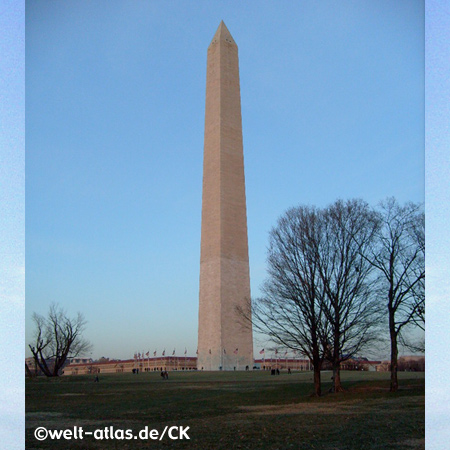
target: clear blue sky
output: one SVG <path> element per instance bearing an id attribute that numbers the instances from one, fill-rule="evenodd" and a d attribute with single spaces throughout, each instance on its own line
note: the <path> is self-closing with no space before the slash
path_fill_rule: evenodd
<path id="1" fill-rule="evenodd" d="M 372 204 L 392 195 L 400 201 L 424 201 L 424 2 L 411 0 L 319 2 L 267 1 L 229 2 L 189 1 L 38 1 L 27 2 L 27 68 L 26 289 L 26 344 L 32 340 L 32 311 L 45 314 L 51 302 L 58 302 L 71 314 L 82 311 L 89 323 L 85 336 L 94 344 L 93 357 L 132 358 L 134 351 L 176 351 L 195 355 L 197 343 L 198 296 L 206 50 L 222 18 L 239 46 L 251 281 L 252 295 L 257 295 L 264 279 L 268 231 L 287 208 L 301 203 L 323 206 L 339 198 L 362 198 Z"/>

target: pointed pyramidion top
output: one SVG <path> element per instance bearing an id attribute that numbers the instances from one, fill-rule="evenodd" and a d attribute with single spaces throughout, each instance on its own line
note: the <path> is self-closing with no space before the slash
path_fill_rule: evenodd
<path id="1" fill-rule="evenodd" d="M 236 45 L 236 44 L 225 24 L 222 19 L 220 23 L 218 28 L 211 42 L 211 44 L 217 43 L 217 42 L 221 41 L 225 41 L 233 44 Z"/>

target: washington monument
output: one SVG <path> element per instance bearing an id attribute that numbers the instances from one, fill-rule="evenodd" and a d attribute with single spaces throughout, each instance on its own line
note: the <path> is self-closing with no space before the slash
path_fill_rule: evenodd
<path id="1" fill-rule="evenodd" d="M 243 328 L 236 310 L 237 305 L 244 307 L 250 296 L 250 289 L 247 226 L 243 149 L 238 56 L 238 47 L 222 20 L 208 48 L 207 57 L 206 102 L 205 115 L 201 244 L 198 344 L 198 368 L 206 370 L 241 370 L 253 366 L 252 328 Z"/>

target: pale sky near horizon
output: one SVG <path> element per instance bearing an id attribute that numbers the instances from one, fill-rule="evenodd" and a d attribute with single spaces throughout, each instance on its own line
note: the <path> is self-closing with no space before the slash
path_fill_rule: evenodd
<path id="1" fill-rule="evenodd" d="M 0 112 L 0 195 L 2 214 L 0 243 L 3 256 L 0 260 L 1 284 L 0 340 L 3 351 L 0 360 L 4 375 L 2 386 L 2 401 L 0 405 L 0 437 L 3 444 L 13 450 L 23 448 L 24 418 L 23 410 L 24 400 L 22 373 L 23 369 L 23 350 L 26 339 L 24 333 L 24 122 L 24 4 L 15 0 L 3 0 L 0 9 L 0 89 L 1 93 Z M 426 50 L 427 54 L 426 103 L 426 152 L 427 276 L 427 425 L 426 446 L 431 450 L 444 448 L 449 439 L 448 418 L 450 414 L 450 399 L 444 359 L 448 343 L 449 293 L 448 269 L 450 260 L 450 245 L 447 232 L 450 219 L 450 201 L 448 183 L 450 172 L 449 148 L 450 138 L 448 119 L 450 115 L 448 99 L 450 95 L 450 7 L 445 0 L 427 1 Z M 212 2 L 210 6 L 202 5 L 201 13 L 208 9 L 212 17 L 205 18 L 199 53 L 202 58 L 199 77 L 203 77 L 207 46 L 217 26 L 211 22 L 224 20 L 240 46 L 241 62 L 241 83 L 245 65 L 242 59 L 246 43 L 242 38 L 243 32 L 239 28 L 251 15 L 240 20 L 224 5 Z M 257 127 L 263 134 L 255 145 L 245 129 L 251 119 L 244 115 L 244 142 L 247 162 L 247 151 L 261 148 L 268 135 L 264 127 Z M 32 305 L 27 305 L 27 320 L 33 309 L 44 313 L 53 294 L 49 291 L 48 300 L 36 299 Z M 262 226 L 271 227 L 275 218 L 285 209 L 284 196 L 273 195 L 280 202 L 279 208 L 273 207 L 273 213 Z M 279 66 L 270 67 L 273 60 L 268 56 L 263 59 L 267 67 L 266 75 L 273 69 L 272 76 L 277 79 Z M 195 141 L 195 152 L 202 152 L 202 122 Z M 347 195 L 334 189 L 329 198 L 326 191 L 323 202 L 333 201 L 336 195 Z M 71 313 L 83 307 L 82 303 L 64 304 Z M 254 241 L 264 247 L 267 237 L 267 229 Z M 420 193 L 402 196 L 397 192 L 388 192 L 402 199 L 420 197 Z M 257 260 L 265 252 L 250 249 L 251 257 Z M 360 196 L 371 202 L 373 198 L 364 190 Z M 256 84 L 253 78 L 246 81 L 247 89 Z M 170 28 L 180 22 L 170 17 Z M 381 198 L 373 192 L 375 199 L 382 198 L 386 192 L 380 190 Z M 197 215 L 200 215 L 200 204 L 197 198 Z M 308 197 L 305 202 L 321 203 Z M 61 41 L 54 46 L 69 47 Z M 308 192 L 294 201 L 300 203 Z M 52 213 L 44 210 L 46 221 Z M 250 41 L 252 50 L 257 47 L 256 42 Z M 300 191 L 295 184 L 293 196 Z M 271 39 L 280 37 L 267 32 Z M 295 143 L 298 139 L 298 133 L 291 139 Z M 252 74 L 251 68 L 247 66 L 248 77 Z M 191 300 L 195 310 L 197 298 Z M 261 92 L 258 83 L 254 91 Z M 269 114 L 267 109 L 261 109 L 263 114 Z M 197 166 L 201 159 L 196 153 Z M 196 116 L 202 118 L 203 109 Z M 186 24 L 191 18 L 186 13 Z M 102 37 L 106 44 L 108 35 Z M 52 280 L 48 280 L 48 285 L 53 286 Z M 50 4 L 42 1 L 34 4 Z M 247 179 L 250 170 L 247 163 Z M 197 266 L 194 256 L 192 265 Z M 193 266 L 192 273 L 199 269 Z M 251 110 L 258 111 L 258 105 Z M 59 56 L 64 53 L 60 48 Z M 258 169 L 263 169 L 262 162 Z"/>
<path id="2" fill-rule="evenodd" d="M 222 18 L 239 46 L 251 283 L 252 295 L 257 295 L 265 276 L 265 261 L 268 232 L 285 209 L 301 203 L 324 206 L 340 198 L 362 198 L 373 205 L 390 195 L 401 201 L 424 201 L 424 9 L 421 1 L 373 2 L 263 2 L 227 3 L 199 1 L 193 9 L 188 2 L 139 2 L 79 1 L 58 2 L 36 1 L 27 3 L 27 104 L 27 214 L 26 343 L 30 341 L 33 329 L 31 315 L 34 311 L 45 314 L 51 302 L 58 302 L 72 315 L 81 310 L 88 321 L 86 336 L 94 344 L 93 357 L 131 358 L 135 351 L 173 351 L 195 355 L 197 340 L 198 293 L 206 50 Z"/>

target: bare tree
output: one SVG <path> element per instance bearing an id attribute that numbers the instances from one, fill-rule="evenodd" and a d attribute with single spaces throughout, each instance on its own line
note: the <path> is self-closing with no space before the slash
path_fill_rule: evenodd
<path id="1" fill-rule="evenodd" d="M 424 331 L 425 331 L 425 215 L 422 209 L 417 214 L 415 218 L 411 223 L 411 230 L 410 234 L 412 243 L 416 246 L 420 255 L 418 259 L 419 264 L 416 264 L 414 269 L 416 277 L 418 281 L 413 287 L 412 285 L 414 303 L 413 308 L 414 313 L 412 321 L 414 325 Z M 421 352 L 425 350 L 424 341 L 423 339 L 423 344 L 418 344 Z"/>
<path id="2" fill-rule="evenodd" d="M 268 278 L 263 287 L 263 296 L 253 301 L 251 313 L 245 316 L 251 318 L 255 329 L 269 336 L 273 343 L 299 352 L 309 358 L 312 363 L 314 372 L 314 394 L 321 396 L 321 385 L 320 372 L 324 356 L 320 337 L 324 332 L 326 325 L 321 307 L 324 293 L 317 267 L 316 254 L 317 241 L 321 238 L 319 214 L 313 207 L 301 207 L 289 209 L 279 220 L 276 228 L 271 230 L 268 254 Z"/>
<path id="3" fill-rule="evenodd" d="M 84 354 L 90 351 L 92 347 L 88 341 L 82 338 L 82 333 L 85 328 L 86 322 L 82 314 L 79 312 L 75 318 L 70 318 L 57 304 L 51 304 L 47 317 L 45 317 L 33 312 L 33 319 L 36 327 L 34 344 L 28 344 L 37 365 L 44 374 L 48 377 L 52 377 L 59 376 L 62 369 L 68 358 Z"/>
<path id="4" fill-rule="evenodd" d="M 376 303 L 371 290 L 370 274 L 372 267 L 361 255 L 367 248 L 377 225 L 373 214 L 365 203 L 356 200 L 345 203 L 339 201 L 324 210 L 302 206 L 290 209 L 279 220 L 277 226 L 271 231 L 268 255 L 268 278 L 263 287 L 263 296 L 253 301 L 251 313 L 244 314 L 253 324 L 255 329 L 268 335 L 274 343 L 290 349 L 298 350 L 312 360 L 314 371 L 315 394 L 320 395 L 320 370 L 325 357 L 331 361 L 334 373 L 334 391 L 342 390 L 340 379 L 340 362 L 354 356 L 369 345 L 375 337 L 374 327 L 378 322 Z"/>
<path id="5" fill-rule="evenodd" d="M 402 334 L 407 328 L 415 325 L 423 329 L 425 324 L 425 292 L 424 288 L 425 276 L 425 258 L 424 217 L 422 205 L 411 203 L 400 206 L 394 198 L 390 198 L 380 204 L 379 217 L 381 225 L 377 233 L 377 237 L 368 260 L 378 271 L 379 275 L 378 279 L 380 295 L 385 299 L 388 313 L 391 353 L 391 377 L 390 390 L 393 392 L 398 390 L 398 343 L 402 338 Z"/>
<path id="6" fill-rule="evenodd" d="M 366 203 L 361 200 L 352 200 L 345 202 L 339 200 L 324 210 L 322 215 L 323 235 L 316 254 L 318 268 L 325 292 L 322 308 L 331 332 L 322 335 L 326 358 L 331 362 L 333 370 L 334 392 L 341 391 L 340 368 L 342 362 L 353 357 L 371 345 L 377 337 L 376 331 L 380 320 L 379 305 L 374 295 L 373 268 L 367 260 L 367 253 L 371 246 L 378 224 L 375 216 Z"/>
<path id="7" fill-rule="evenodd" d="M 407 325 L 408 331 L 412 329 L 425 331 L 425 277 L 421 277 L 420 272 L 416 272 L 416 277 L 418 281 L 412 288 L 413 295 L 411 309 L 413 312 L 411 319 L 411 323 Z M 416 335 L 417 333 L 402 331 L 398 335 L 399 343 L 406 348 L 415 353 L 425 353 L 425 338 L 423 333 L 421 338 Z M 412 227 L 411 236 L 412 242 L 416 245 L 423 257 L 425 254 L 425 226 L 424 213 L 422 212 L 417 215 L 417 220 L 413 220 L 411 225 Z M 415 270 L 424 271 L 424 261 L 422 258 L 422 264 L 416 264 Z"/>

